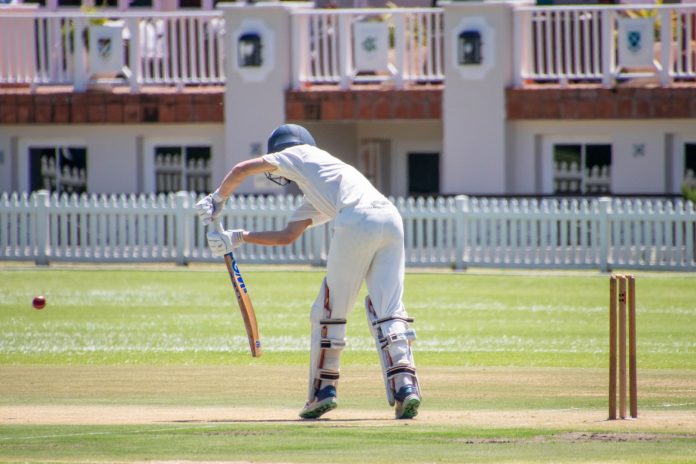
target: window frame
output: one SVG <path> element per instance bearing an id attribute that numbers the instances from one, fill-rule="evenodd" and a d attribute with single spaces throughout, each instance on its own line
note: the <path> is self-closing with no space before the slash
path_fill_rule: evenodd
<path id="1" fill-rule="evenodd" d="M 18 172 L 19 184 L 18 186 L 20 191 L 31 192 L 31 172 L 30 165 L 31 161 L 30 154 L 30 149 L 58 149 L 62 147 L 68 147 L 84 149 L 86 158 L 86 192 L 90 193 L 90 147 L 84 139 L 72 138 L 28 138 L 19 140 L 18 150 L 19 154 Z"/>
<path id="2" fill-rule="evenodd" d="M 673 160 L 671 168 L 671 172 L 668 172 L 669 180 L 672 180 L 667 184 L 671 189 L 673 194 L 680 194 L 683 183 L 684 183 L 686 171 L 686 157 L 685 150 L 687 144 L 696 144 L 696 133 L 690 133 L 688 134 L 679 134 L 674 137 L 672 153 L 673 151 Z"/>
<path id="3" fill-rule="evenodd" d="M 582 145 L 584 150 L 586 145 L 610 145 L 611 149 L 612 161 L 611 166 L 612 172 L 612 176 L 610 177 L 609 190 L 605 195 L 610 195 L 613 190 L 613 174 L 615 167 L 615 145 L 610 137 L 604 136 L 554 136 L 543 138 L 541 175 L 542 175 L 541 189 L 542 188 L 541 194 L 550 195 L 564 195 L 555 193 L 554 184 L 554 147 L 557 145 Z M 583 167 L 583 176 L 582 185 L 585 185 L 584 165 Z M 584 191 L 577 195 L 588 195 Z"/>
<path id="4" fill-rule="evenodd" d="M 142 166 L 144 183 L 143 188 L 144 192 L 156 194 L 157 180 L 156 182 L 155 149 L 164 146 L 182 148 L 182 156 L 185 157 L 186 149 L 195 146 L 204 146 L 210 148 L 209 172 L 212 183 L 213 179 L 213 165 L 215 157 L 215 148 L 213 143 L 208 138 L 198 137 L 176 138 L 157 137 L 146 139 L 143 145 L 143 161 Z M 184 158 L 182 173 L 182 183 L 186 183 L 186 164 Z"/>

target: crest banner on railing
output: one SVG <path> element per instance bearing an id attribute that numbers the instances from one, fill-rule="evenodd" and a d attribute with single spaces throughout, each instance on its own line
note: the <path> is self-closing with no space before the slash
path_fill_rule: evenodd
<path id="1" fill-rule="evenodd" d="M 124 65 L 123 31 L 124 27 L 122 21 L 101 25 L 93 25 L 89 27 L 89 46 L 90 70 L 92 74 L 101 75 L 116 75 L 122 72 Z"/>
<path id="2" fill-rule="evenodd" d="M 375 72 L 388 70 L 388 65 L 389 61 L 388 56 L 389 47 L 388 32 L 388 25 L 380 22 L 358 22 L 354 24 L 354 51 L 355 67 L 357 71 L 368 72 Z"/>
<path id="3" fill-rule="evenodd" d="M 654 42 L 655 18 L 622 18 L 618 20 L 618 63 L 619 67 L 628 68 L 645 68 L 654 66 Z"/>

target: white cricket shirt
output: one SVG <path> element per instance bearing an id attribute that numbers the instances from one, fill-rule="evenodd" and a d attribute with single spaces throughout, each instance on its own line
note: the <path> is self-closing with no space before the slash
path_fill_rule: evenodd
<path id="1" fill-rule="evenodd" d="M 279 152 L 264 155 L 262 159 L 278 168 L 274 174 L 284 177 L 296 183 L 304 195 L 303 204 L 289 217 L 289 222 L 312 219 L 312 227 L 332 220 L 344 207 L 387 200 L 358 170 L 326 152 L 316 147 L 308 145 L 297 145 Z"/>

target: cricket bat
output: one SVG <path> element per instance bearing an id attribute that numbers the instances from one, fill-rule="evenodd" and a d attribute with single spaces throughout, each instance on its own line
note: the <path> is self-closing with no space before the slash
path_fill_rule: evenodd
<path id="1" fill-rule="evenodd" d="M 242 315 L 247 333 L 250 350 L 253 357 L 260 357 L 262 354 L 261 342 L 254 309 L 245 284 L 232 251 L 224 255 L 224 258 L 231 281 Z M 215 226 L 218 232 L 223 233 L 223 228 L 219 221 L 215 221 Z"/>

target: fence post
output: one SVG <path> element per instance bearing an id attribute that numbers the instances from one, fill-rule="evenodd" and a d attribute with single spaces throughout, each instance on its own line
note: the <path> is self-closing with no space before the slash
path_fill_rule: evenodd
<path id="1" fill-rule="evenodd" d="M 394 18 L 394 37 L 395 65 L 397 72 L 395 76 L 395 85 L 397 89 L 403 89 L 406 71 L 405 66 L 405 14 L 395 11 Z"/>
<path id="2" fill-rule="evenodd" d="M 350 65 L 350 55 L 352 40 L 350 18 L 346 15 L 338 15 L 339 34 L 338 37 L 339 70 L 339 85 L 342 90 L 346 89 L 350 86 L 352 78 L 352 71 Z"/>
<path id="3" fill-rule="evenodd" d="M 672 42 L 673 31 L 672 26 L 672 19 L 673 11 L 670 9 L 666 9 L 662 10 L 658 10 L 661 19 L 660 32 L 661 53 L 659 58 L 662 68 L 660 71 L 660 84 L 665 87 L 671 85 L 672 77 L 671 75 L 673 63 Z"/>
<path id="4" fill-rule="evenodd" d="M 614 35 L 615 30 L 614 21 L 614 12 L 611 10 L 601 10 L 602 28 L 601 34 L 602 42 L 607 47 L 602 54 L 602 83 L 605 88 L 608 88 L 613 86 L 615 82 L 615 48 L 616 50 Z"/>
<path id="5" fill-rule="evenodd" d="M 129 56 L 129 68 L 125 74 L 129 84 L 131 92 L 134 93 L 138 92 L 140 86 L 139 79 L 142 79 L 142 69 L 140 61 L 140 33 L 139 18 L 129 18 L 127 21 L 128 29 L 130 33 L 130 39 L 128 52 Z"/>
<path id="6" fill-rule="evenodd" d="M 291 54 L 292 88 L 295 90 L 301 90 L 303 79 L 307 77 L 304 75 L 306 67 L 305 65 L 306 55 L 309 49 L 308 42 L 306 39 L 307 35 L 306 20 L 307 16 L 295 14 L 290 14 L 291 36 L 291 43 L 294 44 L 294 48 L 297 52 Z"/>
<path id="7" fill-rule="evenodd" d="M 73 84 L 75 92 L 83 92 L 86 90 L 89 78 L 87 68 L 88 66 L 86 58 L 87 50 L 83 40 L 83 33 L 88 27 L 83 18 L 74 18 L 74 38 L 73 42 L 74 46 L 74 53 L 73 57 L 74 63 L 74 71 Z"/>
<path id="8" fill-rule="evenodd" d="M 45 190 L 41 190 L 34 193 L 35 215 L 35 228 L 30 228 L 30 235 L 32 231 L 36 233 L 35 242 L 37 251 L 35 264 L 40 265 L 49 265 L 47 252 L 48 246 L 48 218 L 49 196 L 49 192 Z"/>
<path id="9" fill-rule="evenodd" d="M 466 247 L 466 241 L 467 237 L 466 233 L 467 221 L 467 217 L 469 213 L 469 197 L 465 195 L 459 195 L 455 197 L 456 211 L 456 225 L 457 229 L 456 246 L 455 269 L 460 270 L 465 270 L 468 264 L 465 258 L 467 252 Z"/>
<path id="10" fill-rule="evenodd" d="M 189 237 L 188 216 L 187 212 L 190 207 L 189 200 L 189 193 L 185 191 L 180 191 L 176 193 L 176 207 L 174 217 L 175 227 L 176 265 L 186 265 L 189 254 Z"/>
<path id="11" fill-rule="evenodd" d="M 531 26 L 531 22 L 530 13 L 513 8 L 513 68 L 514 72 L 513 81 L 514 88 L 522 87 L 523 83 L 523 75 L 527 72 L 528 52 L 528 46 L 531 36 L 530 32 Z"/>
<path id="12" fill-rule="evenodd" d="M 599 246 L 600 272 L 610 272 L 609 261 L 609 217 L 611 213 L 611 205 L 612 201 L 611 198 L 605 197 L 599 198 L 599 207 L 600 211 L 599 218 Z"/>

